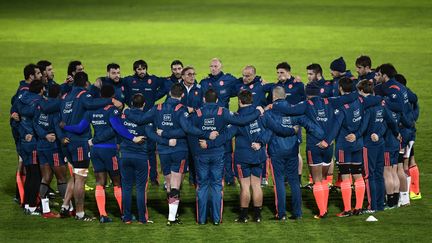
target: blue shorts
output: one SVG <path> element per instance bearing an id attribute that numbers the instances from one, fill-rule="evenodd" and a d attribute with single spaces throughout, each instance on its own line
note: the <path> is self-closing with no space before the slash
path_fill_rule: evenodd
<path id="1" fill-rule="evenodd" d="M 181 173 L 185 173 L 186 167 L 186 162 L 188 157 L 188 153 L 189 152 L 185 151 L 183 152 L 179 152 L 168 154 L 159 154 L 160 161 L 162 169 L 163 175 L 165 176 L 171 174 L 171 172 Z"/>
<path id="2" fill-rule="evenodd" d="M 47 150 L 38 150 L 38 154 L 40 165 L 50 164 L 48 165 L 51 167 L 57 167 L 65 165 L 67 163 L 64 161 L 64 157 L 60 151 L 60 149 L 51 149 Z"/>
<path id="3" fill-rule="evenodd" d="M 397 165 L 398 163 L 399 152 L 397 151 L 385 151 L 384 154 L 384 165 L 386 166 L 390 166 Z"/>
<path id="4" fill-rule="evenodd" d="M 118 162 L 118 153 L 116 148 L 102 148 L 94 147 L 94 145 L 91 149 L 90 155 L 93 167 L 95 173 L 104 172 L 108 172 L 111 176 L 115 176 L 120 175 L 119 167 Z"/>
<path id="5" fill-rule="evenodd" d="M 23 161 L 24 166 L 38 164 L 38 160 L 37 147 L 36 143 L 21 143 L 19 153 Z"/>
<path id="6" fill-rule="evenodd" d="M 89 166 L 89 146 L 87 142 L 87 141 L 83 142 L 73 142 L 67 145 L 67 158 L 71 158 L 72 160 L 72 164 L 74 168 L 88 168 Z"/>
<path id="7" fill-rule="evenodd" d="M 265 160 L 264 162 L 256 164 L 246 163 L 238 163 L 236 162 L 235 166 L 235 171 L 236 177 L 240 179 L 249 177 L 252 175 L 256 177 L 261 178 L 262 173 L 264 164 L 265 164 Z"/>
<path id="8" fill-rule="evenodd" d="M 320 165 L 326 165 L 328 166 L 331 162 L 333 155 L 333 144 L 325 149 L 322 149 L 317 146 L 309 147 L 306 148 L 307 153 L 306 154 L 307 162 L 309 166 Z"/>
<path id="9" fill-rule="evenodd" d="M 363 151 L 362 149 L 355 151 L 349 151 L 351 150 L 345 151 L 341 149 L 336 149 L 335 154 L 336 160 L 338 164 L 362 164 L 363 160 Z"/>

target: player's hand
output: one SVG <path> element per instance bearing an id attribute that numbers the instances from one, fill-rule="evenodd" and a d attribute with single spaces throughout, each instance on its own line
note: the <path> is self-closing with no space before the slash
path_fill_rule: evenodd
<path id="1" fill-rule="evenodd" d="M 255 150 L 256 151 L 260 150 L 261 148 L 261 144 L 259 143 L 253 142 L 251 146 L 251 148 Z"/>
<path id="2" fill-rule="evenodd" d="M 72 83 L 74 80 L 72 76 L 70 75 L 68 75 L 65 81 L 65 83 Z"/>
<path id="3" fill-rule="evenodd" d="M 158 136 L 162 136 L 162 134 L 163 130 L 161 129 L 157 129 L 156 132 Z"/>
<path id="4" fill-rule="evenodd" d="M 64 137 L 61 141 L 62 144 L 65 145 L 69 144 L 70 142 L 69 138 L 68 137 Z"/>
<path id="5" fill-rule="evenodd" d="M 63 121 L 62 120 L 59 124 L 59 126 L 62 130 L 65 126 L 67 124 Z"/>
<path id="6" fill-rule="evenodd" d="M 101 89 L 102 85 L 102 83 L 101 79 L 97 79 L 94 84 L 94 86 L 95 86 L 100 89 Z"/>
<path id="7" fill-rule="evenodd" d="M 199 139 L 199 144 L 202 149 L 207 149 L 208 148 L 208 144 L 207 144 L 206 140 L 202 139 Z"/>
<path id="8" fill-rule="evenodd" d="M 112 98 L 112 102 L 114 106 L 120 110 L 123 108 L 123 103 L 114 98 Z"/>
<path id="9" fill-rule="evenodd" d="M 192 113 L 194 110 L 195 109 L 191 107 L 187 107 L 189 113 Z"/>
<path id="10" fill-rule="evenodd" d="M 379 138 L 377 134 L 376 133 L 372 133 L 371 135 L 371 139 L 374 143 L 375 142 L 379 141 Z"/>
<path id="11" fill-rule="evenodd" d="M 345 137 L 346 141 L 351 142 L 352 142 L 356 141 L 356 137 L 355 134 L 351 133 L 352 134 L 349 134 Z"/>
<path id="12" fill-rule="evenodd" d="M 30 142 L 32 140 L 33 136 L 32 134 L 26 134 L 25 136 L 25 140 L 26 142 Z"/>
<path id="13" fill-rule="evenodd" d="M 292 128 L 295 130 L 295 134 L 299 134 L 298 133 L 300 129 L 301 128 L 297 125 L 296 125 Z"/>
<path id="14" fill-rule="evenodd" d="M 51 143 L 55 141 L 56 137 L 54 133 L 50 133 L 46 135 L 46 140 L 47 138 L 48 142 L 52 142 Z"/>
<path id="15" fill-rule="evenodd" d="M 272 104 L 270 104 L 268 105 L 263 109 L 266 111 L 272 109 Z"/>
<path id="16" fill-rule="evenodd" d="M 210 134 L 209 139 L 211 140 L 215 140 L 218 135 L 219 137 L 219 133 L 216 131 L 212 131 Z"/>
<path id="17" fill-rule="evenodd" d="M 175 139 L 169 139 L 169 146 L 172 147 L 176 146 L 176 144 L 177 140 Z"/>
<path id="18" fill-rule="evenodd" d="M 324 140 L 321 141 L 321 142 L 317 144 L 318 147 L 322 149 L 324 149 L 328 147 L 329 146 L 327 142 Z"/>
<path id="19" fill-rule="evenodd" d="M 264 113 L 264 108 L 260 106 L 257 106 L 256 109 L 260 111 L 261 115 L 265 114 Z"/>
<path id="20" fill-rule="evenodd" d="M 397 137 L 397 139 L 400 141 L 398 142 L 402 142 L 403 139 L 400 133 L 399 133 Z"/>
<path id="21" fill-rule="evenodd" d="M 20 120 L 19 115 L 19 114 L 15 112 L 11 114 L 11 118 L 16 121 L 18 122 Z"/>
<path id="22" fill-rule="evenodd" d="M 136 136 L 133 138 L 133 142 L 137 144 L 142 144 L 145 140 L 145 136 Z"/>
<path id="23" fill-rule="evenodd" d="M 294 82 L 302 82 L 301 77 L 300 76 L 296 76 L 294 80 Z"/>
<path id="24" fill-rule="evenodd" d="M 89 146 L 93 146 L 93 144 L 92 139 L 89 139 L 88 142 Z"/>

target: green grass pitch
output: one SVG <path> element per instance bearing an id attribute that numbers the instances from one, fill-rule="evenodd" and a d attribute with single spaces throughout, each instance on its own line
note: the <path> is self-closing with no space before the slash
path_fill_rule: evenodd
<path id="1" fill-rule="evenodd" d="M 430 119 L 432 91 L 431 80 L 432 1 L 423 0 L 344 1 L 332 0 L 317 1 L 303 0 L 284 1 L 272 0 L 240 0 L 200 1 L 196 0 L 108 1 L 85 0 L 65 1 L 0 1 L 0 8 L 0 153 L 0 241 L 146 241 L 155 242 L 178 241 L 263 241 L 323 241 L 356 241 L 431 242 L 432 202 L 432 180 L 431 151 L 432 125 Z M 123 225 L 120 221 L 112 191 L 108 190 L 107 211 L 115 216 L 114 223 L 103 225 L 96 223 L 76 222 L 72 219 L 47 220 L 37 217 L 25 216 L 12 199 L 15 192 L 14 179 L 16 156 L 8 122 L 9 101 L 22 77 L 22 69 L 26 64 L 43 59 L 53 61 L 57 82 L 65 79 L 67 63 L 74 59 L 82 60 L 91 80 L 104 75 L 107 62 L 118 62 L 124 75 L 132 74 L 132 62 L 142 58 L 149 63 L 149 72 L 160 76 L 169 75 L 169 64 L 174 59 L 180 59 L 187 65 L 195 65 L 199 80 L 208 74 L 209 59 L 220 56 L 224 64 L 224 71 L 240 76 L 242 66 L 252 64 L 256 66 L 258 74 L 268 81 L 276 80 L 275 65 L 281 61 L 288 61 L 293 68 L 292 72 L 306 80 L 305 66 L 313 61 L 323 65 L 325 78 L 330 78 L 329 63 L 341 55 L 347 62 L 347 67 L 353 71 L 355 58 L 361 54 L 368 54 L 372 58 L 373 66 L 385 62 L 392 62 L 399 72 L 407 76 L 409 87 L 420 96 L 421 115 L 417 125 L 416 158 L 420 167 L 423 199 L 412 202 L 412 206 L 376 214 L 379 221 L 374 223 L 365 222 L 366 215 L 341 219 L 333 216 L 340 211 L 341 197 L 335 193 L 330 195 L 330 218 L 319 221 L 312 219 L 315 205 L 311 191 L 303 191 L 304 219 L 300 222 L 281 223 L 270 220 L 274 211 L 273 188 L 267 187 L 264 191 L 264 223 L 240 225 L 233 222 L 237 212 L 239 188 L 226 188 L 225 196 L 224 223 L 218 227 L 211 225 L 197 226 L 194 219 L 195 192 L 186 182 L 183 193 L 182 210 L 183 226 L 165 227 L 167 207 L 164 192 L 159 188 L 149 187 L 148 201 L 150 217 L 156 222 L 152 225 Z M 87 193 L 87 206 L 89 213 L 97 215 L 93 193 Z M 230 108 L 235 109 L 237 102 L 234 98 Z M 92 176 L 89 184 L 95 183 Z"/>

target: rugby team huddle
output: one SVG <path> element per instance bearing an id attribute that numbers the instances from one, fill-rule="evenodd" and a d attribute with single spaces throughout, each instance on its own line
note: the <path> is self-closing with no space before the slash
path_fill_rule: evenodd
<path id="1" fill-rule="evenodd" d="M 306 161 L 310 174 L 309 187 L 313 192 L 317 207 L 316 219 L 327 218 L 329 190 L 339 188 L 343 202 L 343 210 L 336 216 L 345 217 L 410 205 L 410 199 L 421 199 L 419 184 L 419 171 L 414 158 L 415 124 L 419 116 L 418 97 L 408 88 L 406 78 L 397 72 L 393 64 L 383 64 L 373 69 L 369 56 L 359 56 L 355 62 L 358 78 L 351 75 L 342 56 L 330 63 L 332 80 L 324 80 L 322 67 L 317 62 L 307 66 L 307 84 L 292 75 L 290 66 L 286 61 L 276 65 L 277 83 L 267 82 L 257 75 L 255 67 L 249 64 L 243 68 L 241 79 L 223 72 L 221 60 L 215 58 L 210 61 L 210 74 L 198 83 L 194 67 L 184 66 L 178 59 L 171 63 L 171 76 L 162 78 L 148 73 L 148 64 L 141 59 L 133 63 L 133 76 L 121 77 L 119 64 L 107 64 L 107 76 L 98 78 L 92 85 L 80 61 L 69 62 L 67 79 L 60 85 L 54 82 L 53 64 L 45 60 L 24 67 L 24 77 L 11 101 L 10 123 L 18 155 L 18 167 L 16 175 L 17 201 L 28 215 L 41 215 L 45 218 L 74 217 L 78 220 L 91 221 L 95 219 L 84 212 L 84 202 L 86 181 L 91 160 L 96 181 L 95 196 L 101 223 L 113 222 L 106 212 L 105 188 L 110 177 L 114 193 L 124 223 L 152 223 L 148 214 L 146 193 L 148 182 L 159 185 L 157 156 L 160 161 L 168 203 L 167 225 L 180 224 L 178 209 L 181 198 L 181 188 L 185 173 L 189 172 L 189 182 L 196 187 L 196 223 L 206 225 L 208 218 L 215 225 L 222 223 L 223 201 L 223 186 L 235 185 L 237 179 L 240 185 L 240 209 L 236 222 L 245 223 L 249 220 L 249 205 L 252 197 L 254 222 L 262 222 L 263 186 L 268 185 L 268 174 L 273 178 L 276 220 L 297 220 L 302 218 L 301 185 L 302 158 L 299 148 L 302 138 L 302 128 L 306 131 Z M 63 200 L 59 214 L 50 211 L 49 194 L 52 175 L 56 175 L 57 189 Z M 292 213 L 288 218 L 286 211 L 286 184 L 290 185 Z M 132 215 L 132 189 L 136 186 L 137 216 Z M 232 97 L 238 97 L 238 111 L 231 112 L 228 105 Z M 337 164 L 338 178 L 333 180 L 334 164 Z M 353 191 L 355 196 L 355 207 L 350 203 Z M 165 101 L 155 104 L 165 96 Z"/>

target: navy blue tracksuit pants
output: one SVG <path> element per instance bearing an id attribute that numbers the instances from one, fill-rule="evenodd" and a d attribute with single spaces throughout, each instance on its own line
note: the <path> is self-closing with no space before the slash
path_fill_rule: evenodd
<path id="1" fill-rule="evenodd" d="M 364 175 L 366 184 L 369 206 L 371 210 L 384 210 L 384 204 L 385 188 L 383 175 L 384 167 L 384 153 L 385 145 L 384 144 L 380 145 L 377 145 L 365 147 L 363 150 L 364 166 Z"/>
<path id="2" fill-rule="evenodd" d="M 197 155 L 195 162 L 197 179 L 197 186 L 196 190 L 197 196 L 197 221 L 200 225 L 206 223 L 207 217 L 207 209 L 210 207 L 212 211 L 211 214 L 214 222 L 220 223 L 222 221 L 223 199 L 223 189 L 222 182 L 224 166 L 224 155 L 222 154 Z M 210 206 L 206 204 L 210 202 Z"/>
<path id="3" fill-rule="evenodd" d="M 286 216 L 286 202 L 285 177 L 287 177 L 290 187 L 292 195 L 292 201 L 291 199 L 292 209 L 292 215 L 296 217 L 302 217 L 301 204 L 301 195 L 300 184 L 298 178 L 298 166 L 299 162 L 297 153 L 292 155 L 284 158 L 276 157 L 271 157 L 271 168 L 274 185 L 275 197 L 276 215 L 279 219 Z"/>
<path id="4" fill-rule="evenodd" d="M 124 218 L 124 222 L 132 220 L 131 208 L 132 200 L 132 191 L 134 182 L 136 182 L 136 196 L 138 212 L 138 218 L 139 222 L 146 223 L 148 220 L 148 211 L 146 203 L 147 202 L 146 193 L 148 179 L 150 171 L 150 167 L 148 157 L 144 156 L 138 158 L 126 158 L 122 157 L 120 160 L 122 183 L 122 199 Z"/>

